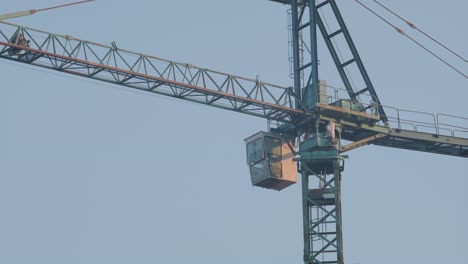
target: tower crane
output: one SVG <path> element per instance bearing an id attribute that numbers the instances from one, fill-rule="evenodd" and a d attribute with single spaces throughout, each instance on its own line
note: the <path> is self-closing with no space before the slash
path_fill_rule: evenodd
<path id="1" fill-rule="evenodd" d="M 271 124 L 268 131 L 256 133 L 246 139 L 247 162 L 253 186 L 281 191 L 296 182 L 296 175 L 300 175 L 302 188 L 304 253 L 303 258 L 305 263 L 344 263 L 342 230 L 341 179 L 347 157 L 344 153 L 369 144 L 390 148 L 409 150 L 464 158 L 468 158 L 468 128 L 441 121 L 446 117 L 466 122 L 467 118 L 439 114 L 430 116 L 431 122 L 404 119 L 400 116 L 406 111 L 386 106 L 379 97 L 335 0 L 270 0 L 290 6 L 291 12 L 292 71 L 294 83 L 291 88 L 173 61 L 120 48 L 114 43 L 107 45 L 83 40 L 70 36 L 51 33 L 2 21 L 0 23 L 0 58 L 111 84 L 197 103 L 258 117 L 268 120 Z M 318 36 L 323 38 L 345 88 L 341 89 L 331 86 L 319 78 Z M 327 24 L 322 10 L 327 10 L 330 17 L 334 20 L 335 28 L 331 29 Z M 352 66 L 355 70 L 353 74 L 363 81 L 360 87 L 355 86 L 349 71 Z M 340 48 L 349 51 L 348 58 L 342 58 Z M 341 38 L 345 41 L 338 47 L 335 38 Z M 304 55 L 305 45 L 311 52 Z"/>

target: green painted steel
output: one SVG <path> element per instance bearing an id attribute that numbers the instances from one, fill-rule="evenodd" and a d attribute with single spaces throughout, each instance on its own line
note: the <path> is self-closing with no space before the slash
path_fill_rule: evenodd
<path id="1" fill-rule="evenodd" d="M 329 138 L 324 136 L 320 133 L 313 133 L 310 138 L 306 139 L 301 143 L 300 148 L 299 168 L 302 175 L 303 224 L 304 234 L 304 263 L 309 264 L 321 263 L 340 264 L 344 264 L 343 251 L 342 228 L 341 221 L 342 217 L 341 212 L 341 173 L 344 167 L 344 156 L 339 155 L 339 140 L 336 145 L 332 145 Z"/>
<path id="2" fill-rule="evenodd" d="M 294 90 L 296 94 L 300 95 L 300 99 L 303 105 L 296 105 L 296 109 L 303 109 L 309 111 L 316 111 L 316 105 L 319 98 L 318 89 L 319 85 L 318 70 L 317 37 L 317 30 L 315 26 L 310 26 L 316 24 L 316 0 L 307 0 L 303 1 L 293 0 L 291 4 L 292 45 L 293 59 Z M 311 51 L 310 56 L 301 56 L 302 46 L 304 42 L 309 46 Z"/>
<path id="3" fill-rule="evenodd" d="M 390 129 L 389 120 L 375 90 L 339 10 L 335 0 L 272 0 L 272 1 L 291 5 L 291 25 L 294 89 L 303 105 L 296 104 L 295 108 L 321 114 L 301 121 L 301 125 L 296 132 L 300 143 L 299 172 L 302 176 L 304 252 L 304 260 L 306 264 L 319 263 L 344 264 L 343 253 L 341 214 L 341 173 L 343 168 L 340 164 L 344 157 L 340 156 L 341 144 L 333 145 L 329 137 L 322 130 L 326 121 L 340 124 L 338 136 L 355 141 L 428 152 L 435 152 L 464 157 L 468 155 L 467 140 L 440 138 L 438 134 L 437 122 L 434 123 L 437 135 L 425 135 L 400 129 L 401 121 L 398 115 L 398 130 Z M 329 102 L 326 89 L 319 81 L 317 47 L 317 28 L 319 29 L 349 96 Z M 352 56 L 345 61 L 339 52 L 340 48 L 335 39 L 338 35 L 344 39 L 345 48 Z M 365 86 L 357 88 L 352 79 L 350 66 L 357 69 Z M 302 44 L 310 48 L 309 54 L 302 56 Z M 335 27 L 331 28 L 326 16 L 328 10 Z M 368 113 L 367 109 L 372 109 L 372 113 Z M 358 144 L 355 148 L 366 144 Z"/>
<path id="4" fill-rule="evenodd" d="M 269 0 L 271 1 L 286 4 L 291 6 L 292 21 L 293 49 L 293 60 L 295 87 L 301 87 L 304 105 L 311 109 L 315 107 L 314 102 L 317 102 L 318 74 L 317 37 L 317 31 L 320 31 L 338 72 L 347 91 L 350 100 L 354 103 L 364 103 L 368 105 L 373 105 L 377 107 L 380 119 L 387 124 L 388 122 L 384 108 L 381 103 L 348 29 L 335 0 Z M 301 40 L 310 48 L 310 55 L 303 58 L 298 55 Z M 351 57 L 345 60 L 338 50 L 346 50 L 350 52 Z M 363 79 L 365 87 L 361 87 L 353 82 L 353 79 Z M 341 36 L 346 44 L 341 47 L 336 39 Z M 357 77 L 353 78 L 353 66 L 359 74 Z M 301 38 L 302 34 L 310 37 Z M 334 27 L 330 24 L 336 24 Z"/>

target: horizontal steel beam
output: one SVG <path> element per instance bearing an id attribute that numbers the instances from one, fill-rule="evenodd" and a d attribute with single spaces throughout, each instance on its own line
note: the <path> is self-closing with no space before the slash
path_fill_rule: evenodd
<path id="1" fill-rule="evenodd" d="M 6 23 L 0 21 L 0 57 L 6 59 L 106 82 L 183 99 L 243 113 L 268 119 L 291 123 L 295 116 L 302 115 L 303 111 L 292 108 L 296 97 L 290 88 L 281 86 L 198 67 L 185 63 L 180 63 L 117 48 L 115 44 L 109 46 L 77 39 L 69 36 L 59 35 Z"/>
<path id="2" fill-rule="evenodd" d="M 271 1 L 284 4 L 289 4 L 290 5 L 292 1 L 293 0 L 268 0 Z"/>
<path id="3" fill-rule="evenodd" d="M 370 137 L 360 140 L 344 146 L 341 149 L 341 153 L 342 153 L 358 148 L 369 144 L 376 140 L 388 136 L 385 134 L 380 133 Z"/>
<path id="4" fill-rule="evenodd" d="M 417 151 L 468 158 L 468 139 L 456 137 L 432 134 L 423 132 L 395 129 L 385 126 L 355 122 L 337 117 L 337 114 L 329 113 L 327 115 L 323 114 L 319 115 L 321 120 L 333 121 L 342 126 L 342 139 L 355 142 L 364 141 L 374 136 L 379 135 L 377 139 L 373 140 L 369 144 L 402 149 Z M 348 111 L 350 114 L 352 111 Z"/>

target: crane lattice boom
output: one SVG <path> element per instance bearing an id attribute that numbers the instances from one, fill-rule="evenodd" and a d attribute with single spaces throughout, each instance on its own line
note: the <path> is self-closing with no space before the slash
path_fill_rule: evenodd
<path id="1" fill-rule="evenodd" d="M 303 112 L 290 107 L 294 97 L 290 89 L 256 80 L 236 76 L 201 68 L 185 63 L 180 63 L 117 48 L 115 44 L 108 46 L 78 39 L 68 36 L 55 34 L 2 22 L 8 28 L 1 30 L 1 44 L 3 48 L 0 53 L 2 57 L 33 65 L 107 82 L 205 104 L 274 120 L 287 121 L 293 116 Z M 19 43 L 18 39 L 27 39 L 28 43 Z"/>
<path id="2" fill-rule="evenodd" d="M 0 22 L 0 58 L 11 60 L 36 66 L 141 90 L 187 100 L 285 123 L 293 123 L 298 120 L 308 120 L 317 116 L 316 113 L 295 109 L 293 104 L 298 101 L 292 88 L 281 86 L 198 67 L 185 63 L 181 63 L 120 49 L 114 44 L 108 46 L 75 38 L 70 36 L 50 33 L 5 22 Z M 344 109 L 320 103 L 321 111 L 319 117 L 324 120 L 332 120 L 343 125 L 343 139 L 365 144 L 370 144 L 449 155 L 468 157 L 468 139 L 452 135 L 441 135 L 437 133 L 425 133 L 389 127 L 383 124 L 371 124 L 347 121 L 340 117 L 350 113 Z M 388 116 L 398 124 L 405 122 L 398 115 L 395 117 Z M 432 125 L 436 128 L 440 125 L 436 122 Z M 351 114 L 360 115 L 355 112 Z"/>

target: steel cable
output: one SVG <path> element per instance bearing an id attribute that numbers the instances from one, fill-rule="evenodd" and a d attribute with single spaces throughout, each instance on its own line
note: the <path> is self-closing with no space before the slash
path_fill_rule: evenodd
<path id="1" fill-rule="evenodd" d="M 468 76 L 442 58 L 427 48 L 422 44 L 407 34 L 401 29 L 394 25 L 386 19 L 377 13 L 369 7 L 358 0 L 353 0 L 362 6 L 367 10 L 379 18 L 387 24 L 396 30 L 397 32 L 406 37 L 422 48 L 436 58 L 461 75 L 466 79 L 468 79 Z"/>
<path id="2" fill-rule="evenodd" d="M 398 18 L 403 21 L 411 27 L 430 39 L 448 51 L 462 60 L 466 63 L 468 63 L 468 61 L 459 54 L 448 47 L 427 33 L 420 29 L 413 23 L 409 20 L 405 19 L 394 11 L 389 8 L 378 1 L 376 0 L 371 0 L 373 1 L 380 6 Z"/>
<path id="3" fill-rule="evenodd" d="M 46 8 L 38 9 L 33 9 L 34 13 L 37 12 L 45 11 L 59 8 L 66 7 L 70 6 L 84 3 L 96 1 L 94 0 L 84 0 L 82 1 L 81 1 L 65 4 L 60 5 Z"/>

